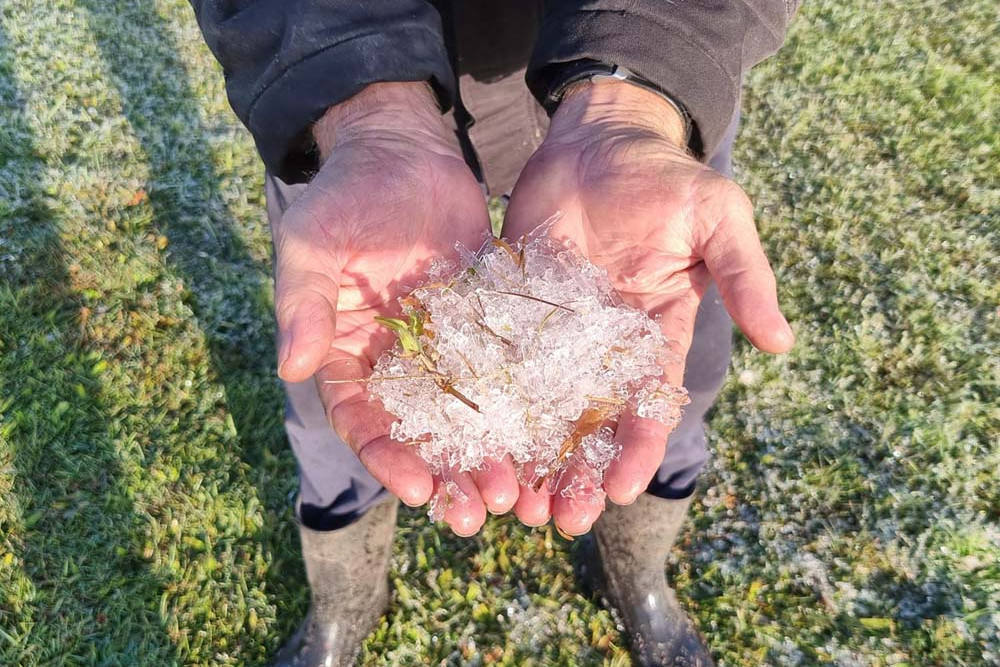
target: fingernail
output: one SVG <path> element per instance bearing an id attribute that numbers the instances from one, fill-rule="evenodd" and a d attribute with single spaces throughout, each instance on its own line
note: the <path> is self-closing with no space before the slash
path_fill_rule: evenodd
<path id="1" fill-rule="evenodd" d="M 495 510 L 491 508 L 487 507 L 488 512 L 493 515 L 498 516 L 502 516 L 510 512 L 514 505 L 503 502 L 498 501 L 493 505 L 500 507 L 506 507 L 506 509 Z"/>
<path id="2" fill-rule="evenodd" d="M 458 537 L 470 537 L 478 533 L 481 526 L 475 524 L 471 517 L 463 517 L 451 525 L 452 530 Z"/>
<path id="3" fill-rule="evenodd" d="M 639 496 L 639 494 L 634 495 L 630 495 L 623 498 L 621 502 L 616 502 L 617 505 L 622 506 L 628 506 L 634 504 Z"/>
<path id="4" fill-rule="evenodd" d="M 432 501 L 429 492 L 423 491 L 417 486 L 413 486 L 408 489 L 402 489 L 398 495 L 399 499 L 406 505 L 411 508 L 417 508 L 427 504 Z"/>
<path id="5" fill-rule="evenodd" d="M 292 344 L 292 335 L 291 330 L 281 333 L 281 343 L 278 356 L 278 373 L 282 372 L 290 356 Z"/>
<path id="6" fill-rule="evenodd" d="M 785 334 L 789 343 L 794 343 L 795 338 L 795 334 L 787 320 L 784 320 L 784 326 Z"/>

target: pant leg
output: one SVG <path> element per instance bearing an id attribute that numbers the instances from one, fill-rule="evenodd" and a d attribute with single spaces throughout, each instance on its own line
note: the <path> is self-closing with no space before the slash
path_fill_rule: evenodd
<path id="1" fill-rule="evenodd" d="M 297 461 L 300 484 L 297 514 L 304 525 L 314 530 L 332 530 L 349 524 L 382 499 L 387 493 L 379 482 L 370 475 L 353 452 L 339 437 L 328 423 L 315 380 L 311 379 L 300 383 L 283 382 L 286 397 L 285 422 L 286 432 Z M 289 185 L 267 173 L 265 186 L 269 221 L 274 224 L 304 188 L 305 184 Z"/>
<path id="2" fill-rule="evenodd" d="M 463 102 L 474 122 L 466 130 L 476 156 L 482 181 L 491 196 L 509 195 L 526 162 L 541 144 L 548 126 L 548 117 L 524 84 L 524 68 L 511 74 L 485 84 L 467 75 L 460 77 L 459 84 Z"/>
<path id="3" fill-rule="evenodd" d="M 707 460 L 708 454 L 704 428 L 704 417 L 715 401 L 724 381 L 731 357 L 732 335 L 732 323 L 714 283 L 704 295 L 696 318 L 694 336 L 686 361 L 684 384 L 689 393 L 691 402 L 686 408 L 681 422 L 669 438 L 665 457 L 647 491 L 654 495 L 666 498 L 685 498 L 693 492 L 698 474 Z M 733 120 L 719 149 L 709 162 L 710 166 L 728 177 L 732 176 L 732 147 L 739 124 L 739 114 Z"/>
<path id="4" fill-rule="evenodd" d="M 459 128 L 464 131 L 476 164 L 476 170 L 489 194 L 493 196 L 509 194 L 525 163 L 541 143 L 548 125 L 548 117 L 529 90 L 524 80 L 525 72 L 536 38 L 542 15 L 542 4 L 537 0 L 504 0 L 504 11 L 498 12 L 496 3 L 490 0 L 463 0 L 449 3 L 442 15 L 451 41 L 455 71 L 458 77 L 458 94 L 455 107 L 461 108 Z"/>

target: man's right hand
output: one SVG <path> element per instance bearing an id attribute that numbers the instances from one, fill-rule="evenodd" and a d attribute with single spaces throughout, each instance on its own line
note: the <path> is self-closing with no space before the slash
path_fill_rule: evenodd
<path id="1" fill-rule="evenodd" d="M 489 229 L 489 218 L 482 190 L 465 163 L 452 133 L 445 126 L 430 89 L 424 83 L 383 83 L 371 85 L 353 98 L 330 109 L 313 130 L 323 160 L 319 173 L 273 229 L 276 258 L 276 308 L 279 344 L 279 376 L 294 383 L 315 376 L 330 423 L 375 478 L 410 506 L 426 504 L 440 483 L 413 447 L 390 439 L 389 430 L 394 418 L 370 398 L 365 384 L 379 355 L 395 343 L 394 335 L 373 318 L 398 314 L 397 298 L 416 287 L 433 259 L 454 256 L 456 241 L 475 248 Z M 450 508 L 444 518 L 458 535 L 471 535 L 482 526 L 487 508 L 496 513 L 507 512 L 518 498 L 518 487 L 512 463 L 505 460 L 488 472 L 452 475 L 469 499 Z"/>

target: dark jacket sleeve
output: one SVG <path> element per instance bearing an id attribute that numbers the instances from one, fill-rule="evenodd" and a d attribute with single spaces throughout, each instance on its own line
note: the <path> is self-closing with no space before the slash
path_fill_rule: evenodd
<path id="1" fill-rule="evenodd" d="M 287 182 L 306 181 L 318 166 L 309 128 L 330 106 L 347 99 L 371 83 L 386 81 L 430 81 L 446 104 L 454 90 L 453 76 L 443 38 L 440 15 L 429 3 L 418 0 L 190 0 L 207 43 L 224 69 L 228 96 L 233 109 L 252 134 L 266 167 Z"/>
<path id="2" fill-rule="evenodd" d="M 694 123 L 692 147 L 703 159 L 712 155 L 720 142 L 737 107 L 742 77 L 752 66 L 777 51 L 784 41 L 786 27 L 800 0 L 549 0 L 527 75 L 528 86 L 540 101 L 558 81 L 563 64 L 582 59 L 591 59 L 628 68 L 663 89 L 686 108 Z"/>

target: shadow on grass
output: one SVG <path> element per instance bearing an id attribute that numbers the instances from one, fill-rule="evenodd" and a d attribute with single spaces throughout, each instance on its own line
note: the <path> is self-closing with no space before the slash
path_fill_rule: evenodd
<path id="1" fill-rule="evenodd" d="M 72 287 L 72 258 L 60 238 L 59 215 L 46 201 L 42 186 L 44 163 L 27 123 L 22 94 L 13 75 L 13 51 L 0 25 L 0 210 L 0 321 L 0 475 L 7 477 L 0 486 L 0 542 L 16 560 L 4 558 L 0 602 L 0 663 L 7 665 L 100 664 L 135 664 L 137 653 L 150 664 L 176 664 L 176 652 L 155 606 L 164 584 L 135 550 L 127 548 L 142 531 L 117 442 L 108 425 L 112 418 L 98 367 L 102 355 L 80 319 L 87 299 Z M 124 657 L 107 651 L 113 635 L 131 634 L 137 638 Z M 23 568 L 18 577 L 10 574 L 15 562 Z"/>
<path id="2" fill-rule="evenodd" d="M 180 59 L 177 40 L 151 0 L 125 4 L 85 0 L 81 3 L 127 119 L 151 168 L 146 188 L 153 211 L 153 228 L 169 239 L 169 267 L 190 289 L 189 302 L 207 336 L 216 380 L 225 385 L 227 404 L 239 434 L 239 456 L 248 466 L 246 474 L 269 509 L 268 523 L 255 537 L 266 554 L 274 554 L 262 585 L 278 609 L 278 624 L 266 640 L 273 645 L 290 631 L 305 610 L 306 596 L 287 507 L 287 494 L 294 486 L 291 463 L 280 422 L 281 389 L 275 378 L 271 304 L 267 295 L 267 268 L 246 246 L 237 222 L 227 207 L 213 150 L 205 142 L 220 135 L 202 119 L 196 90 Z M 480 542 L 457 537 L 431 526 L 418 512 L 403 512 L 403 530 L 396 546 L 412 552 L 422 536 L 442 558 L 430 568 L 452 568 L 457 582 L 475 581 L 481 576 Z M 385 659 L 383 649 L 408 642 L 408 628 L 440 616 L 438 604 L 456 605 L 435 585 L 424 591 L 418 585 L 419 601 L 414 605 L 396 604 L 383 628 L 370 639 L 363 663 Z M 466 600 L 454 623 L 467 624 L 470 615 L 495 644 L 503 646 L 505 630 L 493 614 L 476 613 L 473 602 Z M 503 601 L 536 592 L 531 574 L 514 565 Z M 223 477 L 225 457 L 196 465 L 210 476 Z M 428 651 L 435 660 L 454 659 L 454 648 L 441 643 Z M 235 628 L 224 628 L 235 642 L 250 642 Z M 488 580 L 495 589 L 505 588 L 501 577 L 491 573 Z M 524 532 L 515 528 L 512 533 L 520 540 Z M 572 645 L 580 640 L 573 636 L 566 641 Z M 128 24 L 127 32 L 115 27 Z M 538 594 L 547 593 L 540 583 Z"/>
<path id="3" fill-rule="evenodd" d="M 253 256 L 222 193 L 221 174 L 210 141 L 228 135 L 228 128 L 210 127 L 201 117 L 198 95 L 179 55 L 180 47 L 155 2 L 109 3 L 91 0 L 80 3 L 108 72 L 122 102 L 125 115 L 151 170 L 146 188 L 153 213 L 152 228 L 169 240 L 168 267 L 185 282 L 185 297 L 207 339 L 215 381 L 225 386 L 225 408 L 232 417 L 239 438 L 213 459 L 197 461 L 197 470 L 225 484 L 252 484 L 266 511 L 262 528 L 253 536 L 268 563 L 263 582 L 247 582 L 264 590 L 277 609 L 277 627 L 271 627 L 266 647 L 252 647 L 246 654 L 261 655 L 271 652 L 304 613 L 307 598 L 290 511 L 289 495 L 295 487 L 294 466 L 281 423 L 284 397 L 274 371 L 273 321 L 267 263 Z M 229 642 L 255 642 L 236 626 L 218 632 L 231 635 Z M 245 464 L 239 472 L 226 468 L 235 458 Z"/>

